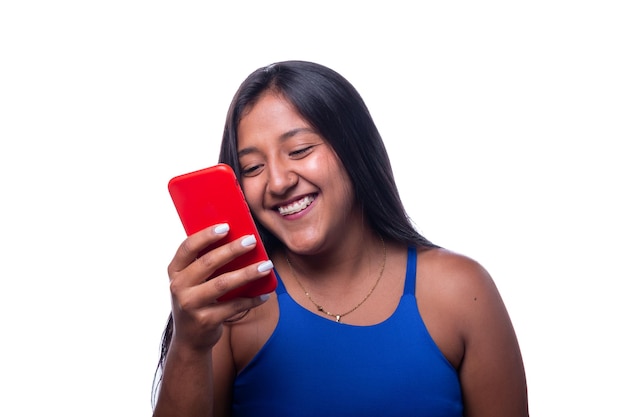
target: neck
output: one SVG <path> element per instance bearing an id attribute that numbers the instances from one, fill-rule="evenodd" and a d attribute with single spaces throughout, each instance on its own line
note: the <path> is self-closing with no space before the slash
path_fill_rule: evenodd
<path id="1" fill-rule="evenodd" d="M 375 270 L 380 261 L 381 251 L 381 244 L 380 237 L 374 232 L 365 232 L 358 234 L 352 234 L 349 238 L 339 237 L 332 243 L 327 243 L 323 249 L 313 254 L 301 254 L 285 249 L 285 256 L 289 258 L 293 268 L 302 281 L 312 281 L 317 284 L 325 285 L 327 281 L 335 285 L 343 285 L 344 281 L 348 286 L 352 280 L 360 280 L 371 269 Z"/>
<path id="2" fill-rule="evenodd" d="M 321 301 L 312 291 L 308 290 L 299 278 L 288 257 L 285 254 L 285 260 L 289 267 L 292 277 L 296 282 L 308 300 L 315 308 L 318 313 L 333 318 L 339 323 L 344 316 L 352 313 L 361 307 L 369 298 L 377 287 L 383 275 L 385 268 L 387 256 L 387 252 L 384 240 L 379 236 L 382 252 L 382 260 L 373 285 L 369 287 L 369 291 L 360 297 L 358 303 L 355 301 L 351 303 L 352 307 L 343 307 L 343 310 L 336 310 L 361 292 L 366 282 L 370 280 L 371 271 L 368 271 L 367 277 L 363 276 L 358 282 L 354 280 L 350 280 L 350 286 L 341 291 L 337 292 L 336 289 L 330 294 L 325 296 L 325 301 Z M 328 309 L 325 306 L 331 305 L 336 306 Z M 372 258 L 368 257 L 368 265 Z M 320 288 L 319 294 L 323 294 Z M 332 281 L 336 281 L 335 277 Z M 348 282 L 344 280 L 344 283 Z"/>
<path id="3" fill-rule="evenodd" d="M 281 272 L 288 290 L 295 298 L 306 298 L 320 311 L 320 306 L 324 306 L 323 312 L 329 315 L 341 315 L 363 301 L 363 297 L 368 296 L 375 289 L 382 276 L 386 259 L 386 250 L 385 243 L 379 235 L 375 234 L 359 241 L 359 245 L 351 245 L 348 241 L 345 247 L 341 246 L 325 255 L 305 256 L 299 255 L 286 251 L 283 258 L 285 264 Z M 306 301 L 301 300 L 305 306 Z"/>

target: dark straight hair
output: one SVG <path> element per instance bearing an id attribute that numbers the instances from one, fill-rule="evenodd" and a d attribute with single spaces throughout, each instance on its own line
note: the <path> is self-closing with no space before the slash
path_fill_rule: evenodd
<path id="1" fill-rule="evenodd" d="M 300 114 L 332 147 L 343 164 L 354 187 L 356 200 L 361 204 L 367 221 L 383 238 L 416 247 L 437 247 L 416 230 L 401 201 L 385 146 L 367 107 L 359 94 L 352 84 L 334 70 L 312 62 L 302 61 L 284 61 L 260 68 L 248 76 L 239 87 L 230 105 L 226 119 L 219 160 L 231 166 L 241 181 L 241 172 L 237 151 L 239 123 L 247 110 L 253 106 L 265 92 L 270 91 L 280 94 L 289 101 Z M 173 321 L 170 313 L 161 344 L 161 353 L 153 385 L 153 404 L 173 332 Z M 265 246 L 270 253 L 282 244 L 261 223 L 256 223 Z"/>

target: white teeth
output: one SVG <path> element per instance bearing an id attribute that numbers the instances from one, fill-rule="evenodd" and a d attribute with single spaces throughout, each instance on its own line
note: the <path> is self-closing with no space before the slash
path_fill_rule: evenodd
<path id="1" fill-rule="evenodd" d="M 315 199 L 311 196 L 306 196 L 300 200 L 292 203 L 286 206 L 282 206 L 277 209 L 281 215 L 288 215 L 296 213 L 303 210 L 311 204 Z"/>

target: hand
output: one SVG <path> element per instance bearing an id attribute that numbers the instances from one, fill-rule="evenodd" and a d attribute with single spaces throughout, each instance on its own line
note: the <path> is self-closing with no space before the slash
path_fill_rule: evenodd
<path id="1" fill-rule="evenodd" d="M 180 246 L 168 267 L 172 300 L 172 313 L 174 326 L 172 342 L 197 351 L 207 351 L 216 344 L 222 333 L 224 321 L 238 314 L 262 304 L 268 298 L 263 296 L 252 298 L 238 298 L 223 302 L 216 301 L 228 291 L 268 274 L 273 266 L 270 261 L 253 264 L 238 270 L 219 275 L 207 280 L 216 270 L 237 257 L 253 249 L 257 243 L 253 235 L 244 236 L 234 241 L 215 248 L 199 256 L 202 250 L 226 236 L 229 230 L 228 224 L 220 224 L 202 230 L 188 237 Z"/>

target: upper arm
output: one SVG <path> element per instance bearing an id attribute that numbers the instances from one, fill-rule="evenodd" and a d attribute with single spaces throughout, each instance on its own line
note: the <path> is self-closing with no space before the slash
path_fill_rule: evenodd
<path id="1" fill-rule="evenodd" d="M 503 301 L 495 284 L 488 272 L 472 259 L 445 251 L 441 251 L 431 256 L 431 264 L 422 294 L 426 299 L 422 299 L 428 308 L 425 319 L 436 318 L 430 321 L 435 339 L 442 342 L 442 351 L 453 352 L 460 379 L 466 417 L 511 416 L 528 416 L 526 381 L 522 358 L 514 329 Z"/>
<path id="2" fill-rule="evenodd" d="M 465 294 L 460 295 L 460 312 L 463 318 L 462 336 L 464 341 L 464 354 L 459 370 L 459 375 L 463 392 L 466 416 L 528 416 L 526 381 L 522 358 L 515 332 L 506 308 L 493 280 L 483 268 L 472 261 L 468 261 Z"/>

